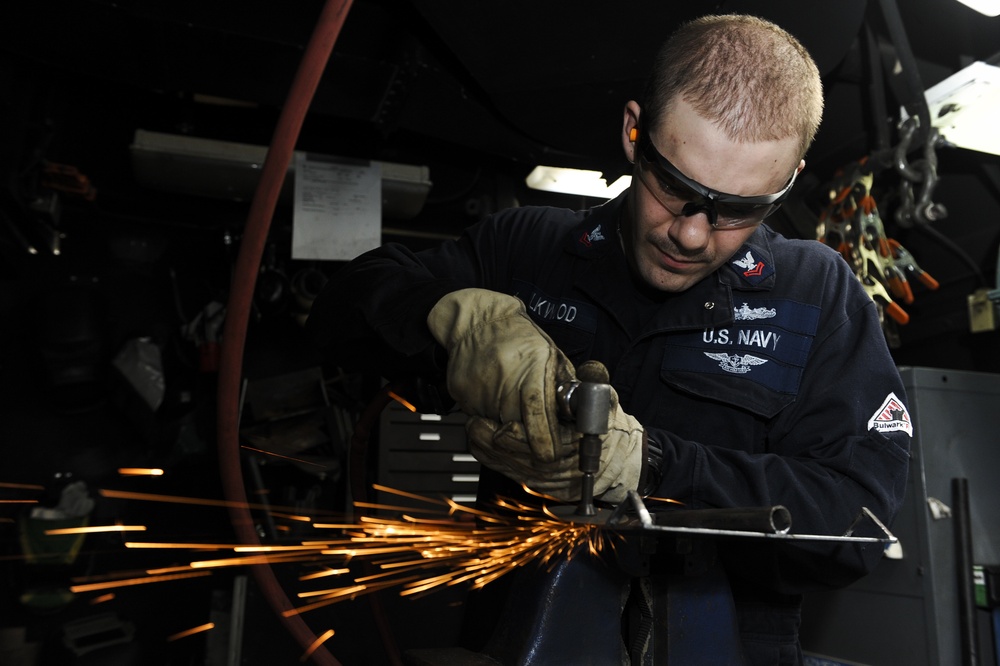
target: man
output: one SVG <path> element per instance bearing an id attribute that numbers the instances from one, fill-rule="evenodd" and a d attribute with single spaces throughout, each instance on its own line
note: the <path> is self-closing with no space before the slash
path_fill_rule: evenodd
<path id="1" fill-rule="evenodd" d="M 519 483 L 569 501 L 580 495 L 575 434 L 558 420 L 554 386 L 574 377 L 574 366 L 591 359 L 606 365 L 616 394 L 594 492 L 605 502 L 620 503 L 629 491 L 681 500 L 688 508 L 787 506 L 797 533 L 841 535 L 865 506 L 888 524 L 903 500 L 911 432 L 900 379 L 885 345 L 876 309 L 840 257 L 817 241 L 788 241 L 761 224 L 789 193 L 820 121 L 823 97 L 818 71 L 803 46 L 776 25 L 746 16 L 705 17 L 679 28 L 659 53 L 642 103 L 626 103 L 621 136 L 625 157 L 634 164 L 632 187 L 618 199 L 586 212 L 526 207 L 500 212 L 435 250 L 415 254 L 390 245 L 362 256 L 338 275 L 314 308 L 309 326 L 317 342 L 349 368 L 367 361 L 388 376 L 447 377 L 447 390 L 469 419 L 470 448 L 484 465 Z M 815 586 L 846 584 L 871 570 L 882 555 L 880 546 L 805 544 L 723 554 L 736 605 L 744 652 L 753 663 L 795 663 L 800 660 L 797 635 L 799 594 Z M 484 469 L 482 486 L 497 484 Z"/>

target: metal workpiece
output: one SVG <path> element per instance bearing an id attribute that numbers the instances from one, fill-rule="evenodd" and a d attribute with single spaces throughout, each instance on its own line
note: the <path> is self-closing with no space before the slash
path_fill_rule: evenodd
<path id="1" fill-rule="evenodd" d="M 790 512 L 783 505 L 755 508 L 674 510 L 657 514 L 656 523 L 662 526 L 731 530 L 740 530 L 754 532 L 777 534 L 787 534 L 792 524 Z"/>
<path id="2" fill-rule="evenodd" d="M 793 518 L 789 510 L 781 505 L 760 507 L 709 509 L 673 509 L 662 511 L 651 511 L 637 492 L 629 491 L 626 501 L 612 508 L 598 508 L 593 515 L 584 516 L 576 513 L 576 507 L 569 505 L 549 506 L 546 511 L 559 519 L 571 522 L 595 524 L 610 531 L 648 536 L 701 535 L 708 537 L 739 537 L 786 540 L 827 541 L 850 543 L 881 543 L 887 545 L 897 543 L 899 539 L 866 507 L 861 507 L 856 517 L 843 533 L 835 535 L 792 533 Z M 857 534 L 863 525 L 879 536 L 861 536 Z"/>
<path id="3" fill-rule="evenodd" d="M 788 509 L 780 505 L 764 507 L 714 509 L 686 509 L 651 512 L 637 492 L 629 491 L 627 500 L 614 509 L 603 524 L 606 528 L 626 533 L 638 532 L 647 535 L 689 534 L 693 535 L 810 541 L 828 541 L 848 543 L 871 543 L 893 544 L 899 541 L 880 520 L 866 507 L 862 507 L 853 522 L 839 535 L 791 533 L 792 517 Z M 879 536 L 857 536 L 858 529 L 865 523 L 879 532 Z"/>

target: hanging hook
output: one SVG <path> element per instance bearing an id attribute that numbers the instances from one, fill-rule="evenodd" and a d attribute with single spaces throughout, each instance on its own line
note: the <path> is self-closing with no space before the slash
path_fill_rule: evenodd
<path id="1" fill-rule="evenodd" d="M 907 160 L 907 153 L 919 124 L 919 117 L 911 116 L 900 125 L 900 141 L 893 153 L 894 168 L 902 178 L 899 191 L 901 201 L 895 213 L 896 223 L 905 228 L 911 228 L 916 224 L 925 225 L 947 218 L 947 208 L 942 204 L 933 202 L 931 198 L 939 180 L 937 169 L 938 161 L 935 149 L 942 143 L 938 128 L 930 127 L 924 145 L 923 158 L 912 163 Z M 920 185 L 919 195 L 915 197 L 913 187 L 915 183 Z"/>

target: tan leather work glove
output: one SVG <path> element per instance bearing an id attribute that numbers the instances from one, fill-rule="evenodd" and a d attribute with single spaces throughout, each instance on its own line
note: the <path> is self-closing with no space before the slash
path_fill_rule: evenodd
<path id="1" fill-rule="evenodd" d="M 499 424 L 518 422 L 522 428 L 521 433 L 534 459 L 551 463 L 559 458 L 558 443 L 560 434 L 556 401 L 556 385 L 575 379 L 574 367 L 548 336 L 529 317 L 522 302 L 515 297 L 487 290 L 471 288 L 450 293 L 440 299 L 429 313 L 427 322 L 432 335 L 448 351 L 447 388 L 463 412 L 474 417 L 483 417 Z"/>
<path id="2" fill-rule="evenodd" d="M 534 456 L 520 423 L 512 422 L 501 425 L 486 418 L 473 418 L 467 424 L 471 452 L 483 464 L 534 490 L 567 502 L 579 500 L 581 494 L 582 474 L 579 470 L 578 447 L 581 436 L 568 426 L 560 425 L 558 456 L 554 461 L 543 461 Z M 621 409 L 617 393 L 612 390 L 612 400 L 609 418 L 609 432 L 602 437 L 600 468 L 595 475 L 594 495 L 603 501 L 616 504 L 625 500 L 628 490 L 636 490 L 639 485 L 643 462 L 643 427 L 636 419 Z"/>

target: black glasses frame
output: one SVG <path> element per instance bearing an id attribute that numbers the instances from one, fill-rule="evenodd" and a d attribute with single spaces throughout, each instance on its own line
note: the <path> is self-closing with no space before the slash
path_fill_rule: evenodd
<path id="1" fill-rule="evenodd" d="M 794 171 L 785 186 L 777 193 L 753 196 L 734 195 L 709 188 L 686 176 L 656 149 L 648 135 L 641 130 L 638 143 L 640 179 L 643 173 L 643 161 L 656 168 L 660 173 L 655 174 L 659 181 L 677 192 L 677 197 L 686 200 L 680 212 L 675 212 L 658 196 L 655 187 L 643 180 L 644 184 L 667 210 L 675 215 L 692 216 L 700 212 L 705 212 L 713 228 L 739 228 L 757 225 L 778 209 L 789 194 L 794 184 L 799 169 Z M 718 220 L 720 211 L 723 218 L 722 222 Z"/>

